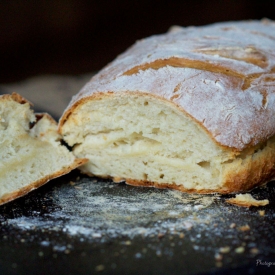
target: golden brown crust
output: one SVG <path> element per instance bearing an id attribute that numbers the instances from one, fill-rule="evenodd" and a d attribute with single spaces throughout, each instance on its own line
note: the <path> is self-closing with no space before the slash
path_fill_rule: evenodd
<path id="1" fill-rule="evenodd" d="M 50 115 L 47 113 L 35 113 L 36 119 L 37 119 L 36 123 L 37 122 L 44 117 L 46 117 L 52 124 L 57 125 L 57 123 L 55 119 Z"/>
<path id="2" fill-rule="evenodd" d="M 207 62 L 199 60 L 192 60 L 183 58 L 171 57 L 172 58 L 157 60 L 152 62 L 137 66 L 123 73 L 123 75 L 132 75 L 137 73 L 141 70 L 145 70 L 149 68 L 157 70 L 166 66 L 190 68 L 198 69 L 207 71 L 212 72 L 221 73 L 230 76 L 234 76 L 239 77 L 245 79 L 246 77 L 245 75 L 239 72 L 232 70 L 230 70 L 222 65 L 223 64 L 211 64 Z"/>
<path id="3" fill-rule="evenodd" d="M 242 192 L 251 190 L 257 186 L 261 186 L 274 179 L 275 177 L 275 173 L 274 164 L 273 167 L 267 167 L 266 169 L 262 169 L 262 165 L 260 166 L 258 171 L 257 165 L 251 165 L 253 166 L 255 170 L 248 170 L 244 168 L 239 173 L 235 174 L 232 177 L 228 176 L 227 180 L 225 184 L 225 189 L 229 190 L 226 193 Z M 261 174 L 261 169 L 266 171 L 263 173 L 265 174 Z"/>
<path id="4" fill-rule="evenodd" d="M 183 186 L 175 184 L 167 184 L 159 183 L 155 182 L 141 181 L 130 179 L 126 179 L 126 183 L 130 185 L 136 186 L 149 187 L 154 187 L 162 189 L 171 189 L 180 191 L 186 193 L 210 194 L 214 194 L 216 193 L 223 194 L 227 194 L 241 192 L 248 191 L 254 188 L 256 186 L 254 185 L 250 186 L 249 184 L 244 183 L 236 189 L 230 188 L 209 189 L 194 189 L 196 188 L 188 189 L 183 187 Z M 258 184 L 255 185 L 258 186 Z M 246 188 L 248 189 L 243 189 Z"/>
<path id="5" fill-rule="evenodd" d="M 12 100 L 21 104 L 23 104 L 27 103 L 31 105 L 32 105 L 32 103 L 20 95 L 14 92 L 11 94 L 7 94 L 1 95 L 1 99 L 8 100 Z"/>
<path id="6" fill-rule="evenodd" d="M 185 188 L 181 185 L 180 185 L 173 183 L 172 184 L 166 183 L 161 183 L 142 180 L 131 179 L 129 178 L 125 179 L 120 177 L 113 177 L 106 175 L 95 175 L 90 173 L 82 172 L 85 174 L 92 177 L 96 176 L 97 177 L 105 179 L 112 179 L 113 182 L 117 183 L 124 182 L 129 185 L 133 186 L 142 187 L 152 187 L 162 189 L 168 189 L 177 190 L 185 193 L 208 194 L 217 194 L 215 193 L 224 194 L 228 194 L 248 191 L 259 185 L 260 184 L 247 184 L 247 182 L 243 182 L 242 185 L 241 185 L 236 188 L 229 186 L 228 188 L 210 189 L 194 189 L 196 188 L 189 189 Z M 262 185 L 266 184 L 266 182 L 265 181 Z"/>
<path id="7" fill-rule="evenodd" d="M 126 179 L 126 183 L 133 186 L 152 187 L 158 188 L 161 189 L 171 189 L 176 190 L 187 193 L 209 194 L 211 194 L 219 192 L 214 190 L 208 189 L 204 189 L 198 190 L 193 188 L 191 189 L 184 188 L 183 186 L 175 184 L 161 183 L 146 181 L 137 180 L 131 179 Z"/>
<path id="8" fill-rule="evenodd" d="M 15 101 L 16 101 L 21 104 L 29 103 L 31 106 L 31 102 L 26 99 L 20 95 L 14 92 L 13 92 L 11 96 L 11 98 Z"/>
<path id="9" fill-rule="evenodd" d="M 58 171 L 53 174 L 46 176 L 39 180 L 31 183 L 26 186 L 25 186 L 18 190 L 11 193 L 5 195 L 0 198 L 0 205 L 4 204 L 23 196 L 35 189 L 36 189 L 42 186 L 52 179 L 56 178 L 68 173 L 74 169 L 87 162 L 89 160 L 85 159 L 76 159 L 73 164 L 67 167 L 62 170 Z"/>

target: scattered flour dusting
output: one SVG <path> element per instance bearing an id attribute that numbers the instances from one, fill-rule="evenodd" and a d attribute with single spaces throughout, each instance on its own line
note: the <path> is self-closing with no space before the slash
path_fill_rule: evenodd
<path id="1" fill-rule="evenodd" d="M 190 195 L 181 193 L 177 191 L 153 189 L 154 188 L 140 188 L 128 186 L 102 181 L 97 181 L 90 179 L 84 178 L 73 184 L 64 184 L 54 189 L 53 194 L 53 200 L 61 209 L 54 212 L 44 217 L 22 217 L 8 220 L 9 224 L 24 229 L 45 229 L 55 231 L 62 231 L 71 235 L 83 235 L 90 238 L 100 238 L 103 236 L 113 237 L 126 236 L 133 237 L 140 234 L 147 236 L 154 234 L 169 232 L 179 232 L 183 230 L 189 230 L 194 224 L 198 224 L 208 223 L 211 218 L 210 208 L 209 207 L 217 197 L 206 195 Z"/>

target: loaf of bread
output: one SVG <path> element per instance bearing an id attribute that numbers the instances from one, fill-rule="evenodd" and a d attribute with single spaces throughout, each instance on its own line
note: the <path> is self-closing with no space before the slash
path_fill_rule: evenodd
<path id="1" fill-rule="evenodd" d="M 275 170 L 275 22 L 266 19 L 259 21 L 224 22 L 200 27 L 174 27 L 166 34 L 153 36 L 139 41 L 94 76 L 72 100 L 60 119 L 59 130 L 66 142 L 72 147 L 76 157 L 90 159 L 81 169 L 85 173 L 102 177 L 111 177 L 115 181 L 124 181 L 132 185 L 177 189 L 186 192 L 209 193 L 225 193 L 244 192 L 274 179 Z"/>
<path id="2" fill-rule="evenodd" d="M 69 172 L 73 169 L 86 162 L 86 159 L 77 159 L 65 146 L 60 143 L 61 136 L 57 133 L 57 123 L 47 114 L 35 114 L 30 108 L 30 103 L 19 95 L 15 93 L 11 95 L 4 95 L 0 96 L 0 131 L 1 135 L 0 146 L 0 204 L 3 204 L 23 195 L 44 184 L 51 179 Z"/>

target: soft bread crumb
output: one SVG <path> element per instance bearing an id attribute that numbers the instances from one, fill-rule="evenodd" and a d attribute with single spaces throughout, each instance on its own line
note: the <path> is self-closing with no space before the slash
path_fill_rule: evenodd
<path id="1" fill-rule="evenodd" d="M 60 143 L 61 137 L 57 131 L 57 125 L 54 119 L 48 114 L 34 114 L 30 107 L 30 103 L 19 95 L 15 93 L 11 95 L 4 95 L 0 96 L 0 134 L 1 138 L 0 143 L 0 205 L 8 202 L 22 196 L 48 182 L 49 180 L 70 172 L 70 171 L 86 162 L 86 160 L 77 158 L 64 146 Z"/>
<path id="2" fill-rule="evenodd" d="M 127 184 L 138 186 L 154 186 L 160 188 L 171 188 L 186 192 L 207 193 L 227 193 L 240 191 L 244 192 L 253 188 L 255 184 L 265 183 L 268 178 L 260 179 L 260 174 L 255 172 L 259 169 L 265 169 L 265 176 L 269 173 L 266 169 L 271 166 L 266 156 L 270 156 L 275 159 L 275 136 L 265 143 L 247 149 L 240 153 L 230 149 L 219 146 L 189 118 L 163 101 L 149 96 L 136 96 L 125 94 L 119 94 L 91 100 L 80 106 L 76 113 L 64 124 L 61 130 L 64 139 L 73 149 L 74 154 L 78 157 L 90 160 L 80 168 L 83 173 L 104 178 L 112 178 L 114 182 L 126 181 Z"/>
<path id="3" fill-rule="evenodd" d="M 236 198 L 231 198 L 226 200 L 227 203 L 233 204 L 239 206 L 247 207 L 256 206 L 256 207 L 268 205 L 269 204 L 269 200 L 267 199 L 262 200 L 258 200 L 254 198 L 253 198 L 251 194 L 239 194 L 234 197 Z"/>

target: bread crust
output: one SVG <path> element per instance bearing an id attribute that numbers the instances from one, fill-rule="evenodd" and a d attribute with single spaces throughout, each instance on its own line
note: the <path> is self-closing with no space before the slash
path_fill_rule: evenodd
<path id="1" fill-rule="evenodd" d="M 5 94 L 0 96 L 1 100 L 12 100 L 21 104 L 23 104 L 27 103 L 31 105 L 32 105 L 32 103 L 20 95 L 20 94 L 14 92 L 11 94 Z"/>

